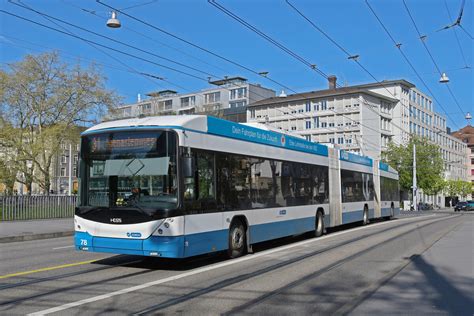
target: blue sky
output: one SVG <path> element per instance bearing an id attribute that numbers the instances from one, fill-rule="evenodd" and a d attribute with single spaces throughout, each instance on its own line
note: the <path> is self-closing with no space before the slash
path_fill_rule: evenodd
<path id="1" fill-rule="evenodd" d="M 106 0 L 105 3 L 118 8 L 144 4 L 124 11 L 130 14 L 257 71 L 268 71 L 271 78 L 299 92 L 323 89 L 327 87 L 326 80 L 310 69 L 227 16 L 204 0 L 158 0 L 148 4 L 151 0 L 116 1 Z M 465 125 L 464 112 L 473 112 L 473 69 L 461 69 L 466 66 L 472 66 L 473 54 L 473 40 L 461 29 L 455 28 L 465 57 L 457 44 L 454 29 L 436 32 L 440 28 L 450 23 L 445 2 L 454 20 L 458 14 L 462 0 L 405 0 L 421 33 L 427 35 L 427 44 L 441 70 L 446 71 L 451 81 L 449 85 L 462 110 L 456 104 L 445 85 L 438 83 L 439 75 L 421 43 L 401 0 L 369 0 L 371 5 L 411 61 L 440 104 L 435 104 L 435 110 L 449 115 L 448 124 L 454 129 Z M 80 62 L 86 65 L 92 61 L 100 65 L 108 79 L 107 86 L 123 96 L 125 104 L 135 101 L 138 93 L 169 89 L 186 92 L 209 87 L 206 81 L 208 75 L 184 68 L 158 58 L 64 25 L 75 34 L 100 43 L 195 75 L 201 80 L 111 51 L 107 53 L 122 61 L 121 63 L 80 40 L 57 33 L 4 14 L 0 12 L 0 61 L 3 65 L 22 59 L 25 54 L 57 49 L 66 62 Z M 360 55 L 359 61 L 378 79 L 407 79 L 425 93 L 430 94 L 410 68 L 381 27 L 363 0 L 323 0 L 319 1 L 291 0 L 294 5 L 352 54 Z M 35 9 L 129 44 L 201 70 L 218 78 L 238 75 L 281 92 L 281 87 L 263 78 L 209 55 L 122 15 L 118 15 L 123 27 L 119 29 L 106 28 L 105 23 L 110 10 L 94 1 L 55 0 L 47 1 L 24 0 L 23 2 Z M 237 1 L 219 0 L 221 4 L 310 62 L 326 73 L 336 75 L 340 84 L 355 84 L 373 82 L 372 78 L 304 20 L 282 0 Z M 36 14 L 2 0 L 0 4 L 2 9 L 54 27 L 59 27 Z M 473 36 L 473 0 L 466 0 L 462 25 Z M 167 82 L 154 80 L 129 72 L 130 69 L 166 78 Z M 96 16 L 80 9 L 94 11 Z"/>

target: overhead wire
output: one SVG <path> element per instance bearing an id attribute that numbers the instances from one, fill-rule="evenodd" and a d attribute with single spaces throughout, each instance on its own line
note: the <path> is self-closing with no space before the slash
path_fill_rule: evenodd
<path id="1" fill-rule="evenodd" d="M 135 69 L 102 49 L 98 47 L 92 43 L 86 43 L 103 54 L 114 60 L 126 68 L 131 72 L 142 76 L 147 80 L 156 85 L 163 87 L 156 79 L 161 80 L 159 79 L 164 79 L 158 76 L 152 75 L 144 72 L 140 72 Z M 52 23 L 60 27 L 67 33 L 72 33 L 70 32 L 65 28 L 49 20 Z M 10 0 L 9 1 L 9 3 L 16 4 Z"/>
<path id="2" fill-rule="evenodd" d="M 295 11 L 314 28 L 322 34 L 331 42 L 343 52 L 351 59 L 363 70 L 379 84 L 395 99 L 398 99 L 386 86 L 383 81 L 379 81 L 361 62 L 359 62 L 358 58 L 351 58 L 349 57 L 356 56 L 352 54 L 340 44 L 333 39 L 330 35 L 317 25 L 310 19 L 300 10 L 295 6 L 288 0 L 285 2 Z M 391 122 L 392 126 L 397 127 L 400 131 L 405 132 L 405 130 L 396 124 L 392 120 Z M 410 111 L 410 109 L 400 101 L 401 106 L 404 107 Z"/>
<path id="3" fill-rule="evenodd" d="M 156 26 L 142 19 L 136 17 L 128 13 L 117 8 L 111 6 L 100 0 L 96 0 L 97 3 L 108 8 L 116 11 L 123 15 L 128 17 L 153 29 L 169 36 L 177 40 L 187 44 L 193 47 L 209 54 L 215 57 L 225 61 L 247 71 L 264 78 L 283 88 L 293 92 L 298 93 L 284 84 L 273 79 L 267 75 L 263 75 L 263 74 L 235 61 L 221 55 L 201 46 L 172 33 L 162 28 Z"/>
<path id="4" fill-rule="evenodd" d="M 279 42 L 269 36 L 234 13 L 227 9 L 223 6 L 214 0 L 208 0 L 208 4 L 209 3 L 217 8 L 224 13 L 240 23 L 251 30 L 259 35 L 291 56 L 301 62 L 307 66 L 311 69 L 314 70 L 324 78 L 329 80 L 329 76 L 319 69 L 315 68 L 311 63 Z M 364 102 L 368 107 L 372 111 L 378 115 L 382 116 L 370 107 L 369 103 Z M 375 131 L 372 127 L 364 126 Z M 345 115 L 334 111 L 334 113 Z M 337 87 L 342 88 L 339 84 Z M 404 130 L 399 127 L 402 131 Z M 366 68 L 362 66 L 362 64 L 361 67 Z M 363 126 L 365 125 L 361 124 Z"/>
<path id="5" fill-rule="evenodd" d="M 365 0 L 365 2 L 371 12 L 384 30 L 386 34 L 391 40 L 402 56 L 407 64 L 408 64 L 417 77 L 423 85 L 431 95 L 433 99 L 437 102 L 438 106 L 442 109 L 446 116 L 455 126 L 459 125 L 453 120 L 451 116 L 447 115 L 447 111 L 430 88 L 429 87 L 416 69 L 413 64 L 408 57 L 401 48 L 402 44 L 397 42 L 382 21 L 370 4 L 368 0 Z"/>
<path id="6" fill-rule="evenodd" d="M 85 28 L 64 20 L 47 14 L 43 12 L 37 10 L 29 6 L 24 5 L 20 0 L 17 0 L 19 3 L 10 0 L 11 3 L 18 6 L 31 11 L 39 15 L 59 22 L 83 31 L 108 40 L 114 43 L 119 44 L 124 46 L 141 52 L 158 58 L 182 67 L 201 73 L 208 76 L 215 76 L 200 69 L 187 65 L 166 57 L 132 45 L 105 35 L 99 33 Z"/>
<path id="7" fill-rule="evenodd" d="M 242 65 L 230 60 L 227 58 L 210 51 L 207 49 L 182 38 L 152 24 L 129 14 L 117 8 L 111 6 L 105 3 L 100 0 L 96 0 L 96 2 L 102 5 L 118 12 L 125 16 L 126 16 L 132 19 L 150 27 L 156 30 L 188 44 L 189 45 L 204 51 L 212 55 L 227 61 L 235 65 L 239 65 L 240 67 L 258 75 L 262 76 L 262 75 L 259 73 Z M 325 73 L 318 69 L 317 68 L 317 72 L 327 79 L 329 77 Z M 297 93 L 296 91 L 286 86 L 281 84 L 279 85 L 284 88 L 290 91 Z M 264 77 L 270 80 L 275 83 L 280 84 L 271 79 L 267 76 L 263 76 Z M 337 114 L 342 114 L 336 111 L 332 111 Z M 366 127 L 375 131 L 377 131 L 370 127 Z M 308 61 L 306 64 L 312 66 Z"/>
<path id="8" fill-rule="evenodd" d="M 432 62 L 435 66 L 440 76 L 442 75 L 442 72 L 440 68 L 434 58 L 433 55 L 429 49 L 418 27 L 410 10 L 407 5 L 405 0 L 402 0 L 403 3 L 406 10 L 415 29 L 418 34 L 420 40 L 424 47 Z M 460 110 L 463 111 L 463 110 L 459 103 L 450 86 L 447 82 L 446 86 L 451 96 Z"/>
<path id="9" fill-rule="evenodd" d="M 136 58 L 146 62 L 154 64 L 160 67 L 164 66 L 147 59 L 134 55 L 130 54 L 90 40 L 84 38 L 74 34 L 67 31 L 62 31 L 46 25 L 14 14 L 0 9 L 0 13 L 1 12 L 11 15 L 29 22 L 66 35 L 71 36 L 77 39 L 79 39 L 88 43 L 100 46 L 126 55 L 130 57 Z M 162 78 L 162 80 L 167 82 L 186 91 L 190 91 L 190 90 L 168 80 Z M 179 71 L 179 72 L 203 81 L 208 82 L 208 79 L 203 78 Z M 161 78 L 156 76 L 146 73 L 135 71 L 137 73 L 153 78 Z M 193 93 L 196 95 L 204 97 L 204 93 Z M 259 94 L 260 93 L 255 93 L 255 94 L 263 98 L 266 97 Z M 254 99 L 249 95 L 249 99 L 253 101 L 258 101 Z M 43 16 L 47 19 L 49 17 Z M 231 89 L 225 89 L 229 91 Z M 164 68 L 169 68 L 168 66 Z"/>
<path id="10" fill-rule="evenodd" d="M 460 43 L 460 41 L 457 32 L 455 28 L 453 28 L 453 32 L 455 36 L 457 44 L 465 66 L 466 68 L 469 67 L 467 63 L 463 49 Z M 451 12 L 450 11 L 446 0 L 444 0 L 445 7 L 448 15 L 449 19 L 452 20 Z"/>
<path id="11" fill-rule="evenodd" d="M 177 52 L 187 57 L 198 61 L 201 63 L 205 64 L 221 71 L 226 71 L 222 67 L 212 64 L 207 61 L 192 54 L 190 54 L 180 49 L 166 43 L 158 40 L 141 32 L 140 32 L 125 25 L 122 25 L 121 27 L 148 40 Z M 84 8 L 74 3 L 64 0 L 60 0 L 65 4 L 77 9 L 81 11 L 89 14 L 99 19 L 103 20 L 105 17 L 100 15 L 95 11 Z"/>
<path id="12" fill-rule="evenodd" d="M 263 38 L 289 55 L 311 69 L 316 72 L 321 76 L 327 80 L 329 76 L 315 65 L 284 45 L 269 36 L 265 33 L 249 23 L 214 0 L 207 0 L 210 4 L 230 17 L 246 27 Z"/>
<path id="13" fill-rule="evenodd" d="M 123 51 L 110 46 L 105 45 L 85 38 L 68 32 L 64 31 L 58 29 L 44 24 L 10 12 L 1 9 L 0 12 L 17 18 L 31 23 L 54 31 L 75 38 L 110 50 L 133 58 L 153 64 L 157 66 L 191 77 L 200 80 L 207 82 L 207 79 L 202 78 L 192 74 L 182 71 L 178 69 L 161 64 L 155 62 L 145 58 Z"/>
<path id="14" fill-rule="evenodd" d="M 38 25 L 55 31 L 59 31 L 59 32 L 76 38 L 84 41 L 88 43 L 98 45 L 108 49 L 111 49 L 115 51 L 123 53 L 123 52 L 109 47 L 101 44 L 81 37 L 71 33 L 61 31 L 51 27 L 38 22 L 33 21 L 29 19 L 13 14 L 3 10 L 0 10 L 2 12 L 16 17 Z M 130 54 L 126 53 L 128 56 L 137 58 L 137 56 L 134 56 Z M 340 112 L 334 111 L 332 111 L 336 114 L 341 114 Z M 151 61 L 140 58 L 141 59 L 145 61 L 151 62 Z M 339 130 L 336 132 L 344 132 Z M 152 77 L 154 77 L 153 74 Z"/>

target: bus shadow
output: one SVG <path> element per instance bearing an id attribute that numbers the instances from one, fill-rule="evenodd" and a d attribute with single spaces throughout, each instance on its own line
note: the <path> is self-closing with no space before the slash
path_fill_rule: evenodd
<path id="1" fill-rule="evenodd" d="M 92 264 L 110 266 L 115 266 L 119 265 L 125 267 L 153 270 L 185 271 L 229 260 L 225 252 L 217 252 L 188 258 L 176 259 L 125 255 L 119 255 L 110 257 L 93 262 Z M 288 245 L 297 242 L 314 238 L 310 233 L 306 233 L 300 235 L 285 237 L 269 241 L 258 243 L 253 245 L 253 252 L 256 253 L 271 249 Z M 328 234 L 355 228 L 362 226 L 360 222 L 356 222 L 326 229 Z M 384 221 L 384 218 L 370 221 L 373 223 Z"/>

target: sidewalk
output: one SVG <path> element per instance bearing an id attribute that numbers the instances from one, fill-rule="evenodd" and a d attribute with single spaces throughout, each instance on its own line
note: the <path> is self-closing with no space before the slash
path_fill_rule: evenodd
<path id="1" fill-rule="evenodd" d="M 66 219 L 47 219 L 39 220 L 17 221 L 10 221 L 0 222 L 0 243 L 24 241 L 39 239 L 54 238 L 59 237 L 72 236 L 74 232 L 74 225 L 73 218 L 68 218 Z"/>
<path id="2" fill-rule="evenodd" d="M 351 312 L 350 315 L 375 315 L 379 314 L 400 315 L 408 314 L 413 315 L 474 315 L 474 214 L 466 214 L 464 222 L 439 240 L 430 248 L 421 255 L 411 258 L 411 262 L 397 274 Z"/>

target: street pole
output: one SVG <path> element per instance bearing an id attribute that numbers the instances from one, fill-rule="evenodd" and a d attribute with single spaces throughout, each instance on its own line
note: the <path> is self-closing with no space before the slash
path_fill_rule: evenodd
<path id="1" fill-rule="evenodd" d="M 412 187 L 413 203 L 413 207 L 414 211 L 417 211 L 417 188 L 416 169 L 416 145 L 414 141 L 413 142 L 413 180 Z"/>
<path id="2" fill-rule="evenodd" d="M 72 194 L 72 145 L 70 142 L 69 147 L 69 158 L 68 182 L 68 195 L 71 196 Z"/>

